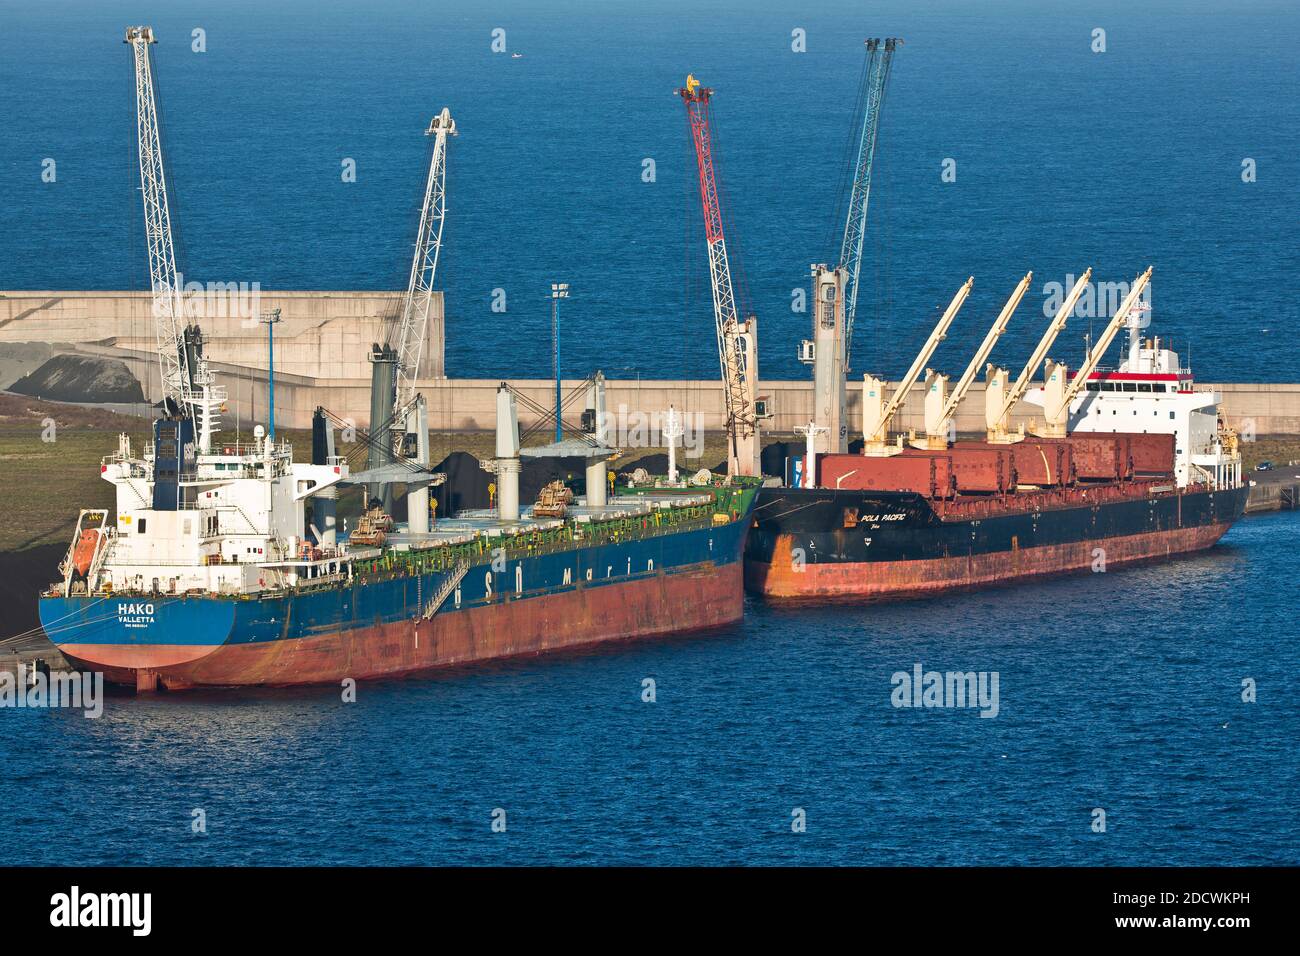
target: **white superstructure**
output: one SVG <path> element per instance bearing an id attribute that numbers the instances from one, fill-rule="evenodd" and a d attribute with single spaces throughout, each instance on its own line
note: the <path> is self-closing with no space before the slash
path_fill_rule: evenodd
<path id="1" fill-rule="evenodd" d="M 1211 388 L 1195 386 L 1191 370 L 1181 365 L 1179 355 L 1156 338 L 1144 338 L 1142 332 L 1149 324 L 1149 305 L 1140 302 L 1128 317 L 1128 352 L 1117 369 L 1095 369 L 1069 406 L 1068 430 L 1074 432 L 1174 434 L 1175 438 L 1175 473 L 1179 487 L 1203 483 L 1215 488 L 1236 488 L 1242 484 L 1242 467 L 1235 433 L 1220 422 L 1218 406 L 1222 396 Z M 1044 388 L 1038 387 L 1025 393 L 1025 402 L 1041 407 L 1045 404 Z"/>
<path id="2" fill-rule="evenodd" d="M 180 472 L 178 507 L 161 509 L 154 508 L 156 448 L 151 441 L 137 457 L 126 434 L 119 437 L 119 451 L 103 460 L 100 475 L 116 487 L 115 519 L 104 526 L 87 584 L 90 589 L 166 594 L 193 592 L 233 594 L 275 590 L 317 577 L 347 573 L 347 564 L 360 554 L 354 549 L 314 547 L 306 515 L 306 500 L 348 477 L 347 460 L 337 456 L 324 465 L 293 463 L 290 444 L 271 440 L 258 425 L 252 442 L 214 442 L 211 452 L 198 452 L 188 459 L 193 464 Z"/>

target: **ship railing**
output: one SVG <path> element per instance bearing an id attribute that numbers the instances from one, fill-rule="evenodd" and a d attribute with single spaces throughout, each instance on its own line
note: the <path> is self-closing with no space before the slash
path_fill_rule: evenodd
<path id="1" fill-rule="evenodd" d="M 149 478 L 149 471 L 144 464 L 136 460 L 129 459 L 119 453 L 101 457 L 101 465 L 107 466 L 112 465 L 129 465 L 126 477 L 131 478 Z"/>
<path id="2" fill-rule="evenodd" d="M 713 515 L 720 513 L 711 507 L 701 506 L 700 514 L 669 521 L 652 514 L 583 526 L 586 533 L 577 538 L 569 526 L 549 532 L 530 532 L 506 540 L 481 538 L 467 544 L 447 545 L 400 553 L 380 553 L 354 562 L 363 577 L 395 576 L 401 573 L 426 574 L 454 569 L 462 558 L 472 563 L 489 555 L 499 546 L 508 558 L 529 557 L 559 553 L 571 550 L 576 540 L 588 545 L 614 543 L 627 540 L 633 535 L 640 540 L 669 535 L 679 531 L 711 528 Z M 646 527 L 639 525 L 642 519 L 649 521 Z"/>

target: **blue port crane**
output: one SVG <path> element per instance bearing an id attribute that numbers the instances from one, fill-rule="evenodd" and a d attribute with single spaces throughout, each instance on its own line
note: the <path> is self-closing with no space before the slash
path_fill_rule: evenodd
<path id="1" fill-rule="evenodd" d="M 851 348 L 867 222 L 869 196 L 882 107 L 895 50 L 902 41 L 896 38 L 865 40 L 867 59 L 858 100 L 862 110 L 855 112 L 854 129 L 860 126 L 846 218 L 838 258 L 832 267 L 824 263 L 812 265 L 812 338 L 801 343 L 798 359 L 813 366 L 814 390 L 813 416 L 805 434 L 815 435 L 815 453 L 843 453 L 847 451 L 846 376 L 850 368 Z"/>
<path id="2" fill-rule="evenodd" d="M 873 38 L 866 41 L 868 61 L 865 79 L 865 104 L 852 186 L 838 264 L 848 272 L 844 301 L 845 372 L 851 370 L 851 351 L 864 241 L 866 231 L 871 180 L 881 112 L 896 47 L 903 40 L 896 38 Z"/>

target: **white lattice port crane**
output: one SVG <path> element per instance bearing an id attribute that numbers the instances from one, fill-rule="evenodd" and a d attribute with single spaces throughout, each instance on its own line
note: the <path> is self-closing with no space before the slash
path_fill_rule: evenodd
<path id="1" fill-rule="evenodd" d="M 388 326 L 385 344 L 376 344 L 370 357 L 373 364 L 371 405 L 370 442 L 367 470 L 380 475 L 387 469 L 400 478 L 405 469 L 391 470 L 397 454 L 423 467 L 429 464 L 427 408 L 416 387 L 426 342 L 446 210 L 446 153 L 448 136 L 455 136 L 458 131 L 447 107 L 432 119 L 424 134 L 433 137 L 432 152 L 408 283 L 395 324 Z M 428 484 L 408 482 L 409 529 L 413 532 L 428 531 Z M 371 496 L 382 496 L 385 507 L 392 506 L 392 482 L 377 480 L 370 485 Z"/>
<path id="2" fill-rule="evenodd" d="M 724 219 L 719 197 L 713 154 L 713 135 L 710 106 L 713 90 L 702 86 L 693 76 L 688 76 L 684 87 L 676 91 L 685 103 L 696 158 L 708 256 L 720 363 L 724 389 L 729 475 L 760 475 L 759 403 L 756 393 L 758 380 L 756 318 L 751 315 L 741 321 L 733 286 L 724 230 Z"/>
<path id="3" fill-rule="evenodd" d="M 197 325 L 187 327 L 175 258 L 150 49 L 157 40 L 150 26 L 135 26 L 126 29 L 124 42 L 132 48 L 134 65 L 138 152 L 153 311 L 165 419 L 192 420 L 199 450 L 208 451 L 225 395 L 214 386 L 202 355 L 202 338 Z"/>
<path id="4" fill-rule="evenodd" d="M 124 42 L 131 46 L 134 64 L 139 166 L 157 343 L 164 399 L 177 414 L 189 415 L 190 372 L 183 337 L 183 312 L 173 245 L 165 174 L 161 149 L 152 67 L 149 47 L 157 41 L 150 26 L 127 28 Z"/>
<path id="5" fill-rule="evenodd" d="M 433 136 L 433 148 L 412 265 L 396 337 L 397 364 L 396 375 L 396 408 L 400 414 L 416 399 L 415 381 L 418 376 L 428 332 L 436 272 L 441 245 L 446 206 L 446 154 L 447 136 L 456 136 L 456 127 L 448 109 L 444 108 L 430 123 L 425 135 Z"/>

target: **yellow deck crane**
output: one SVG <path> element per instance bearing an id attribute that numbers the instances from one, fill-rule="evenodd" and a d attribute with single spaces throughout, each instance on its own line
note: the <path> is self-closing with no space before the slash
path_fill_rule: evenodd
<path id="1" fill-rule="evenodd" d="M 1025 436 L 1023 427 L 1013 432 L 1009 425 L 1010 415 L 1032 384 L 1032 378 L 1038 367 L 1045 359 L 1048 351 L 1060 332 L 1064 330 L 1067 321 L 1090 279 L 1092 271 L 1089 267 L 1078 280 L 1065 300 L 1014 384 L 1008 389 L 1008 371 L 990 364 L 986 372 L 986 415 L 987 439 L 990 443 L 1007 444 L 1023 441 Z"/>
<path id="2" fill-rule="evenodd" d="M 944 450 L 955 437 L 950 432 L 958 408 L 999 338 L 1005 331 L 1013 314 L 1027 291 L 1032 280 L 1031 271 L 1018 284 L 950 395 L 946 395 L 948 376 L 927 369 L 925 405 L 925 436 L 912 442 L 914 447 L 933 450 Z"/>
<path id="3" fill-rule="evenodd" d="M 1153 269 L 1149 268 L 1134 280 L 1129 292 L 1095 344 L 1089 351 L 1083 364 L 1066 385 L 1068 370 L 1064 364 L 1048 361 L 1045 369 L 1044 400 L 1044 423 L 1030 429 L 1035 436 L 1047 438 L 1061 438 L 1066 437 L 1070 406 L 1094 371 L 1118 332 L 1127 323 L 1128 317 L 1149 282 Z"/>
<path id="4" fill-rule="evenodd" d="M 968 295 L 974 280 L 971 276 L 956 293 L 950 303 L 888 403 L 883 402 L 884 381 L 869 374 L 864 374 L 863 397 L 863 409 L 864 455 L 875 457 L 891 456 L 903 452 L 902 437 L 895 443 L 889 443 L 888 438 L 891 421 L 940 342 L 944 339 L 951 324 Z"/>

